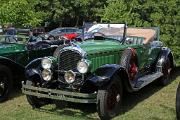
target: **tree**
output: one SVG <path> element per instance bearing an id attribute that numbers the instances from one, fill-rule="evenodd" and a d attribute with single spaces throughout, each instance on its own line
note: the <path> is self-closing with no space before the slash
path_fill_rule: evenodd
<path id="1" fill-rule="evenodd" d="M 15 25 L 16 26 L 36 26 L 40 24 L 43 20 L 46 15 L 47 17 L 47 13 L 46 13 L 42 11 L 35 11 L 34 6 L 34 4 L 29 4 L 27 0 L 19 0 L 13 1 L 15 0 L 10 0 L 8 1 L 3 3 L 0 7 L 0 17 L 1 23 L 5 24 L 7 23 L 11 23 Z"/>
<path id="2" fill-rule="evenodd" d="M 155 26 L 160 27 L 160 36 L 161 40 L 165 43 L 165 45 L 171 48 L 174 54 L 175 59 L 177 63 L 177 65 L 180 65 L 180 39 L 179 41 L 180 35 L 180 1 L 178 0 L 165 0 L 161 1 L 155 0 L 108 0 L 107 3 L 108 3 L 104 8 L 104 9 L 99 11 L 101 18 L 104 21 L 117 22 L 127 22 L 129 26 L 144 27 L 153 27 Z"/>

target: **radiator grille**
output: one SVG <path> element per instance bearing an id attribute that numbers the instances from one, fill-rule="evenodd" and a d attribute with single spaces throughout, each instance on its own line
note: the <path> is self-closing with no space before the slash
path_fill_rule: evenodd
<path id="1" fill-rule="evenodd" d="M 81 54 L 77 51 L 69 50 L 68 50 L 61 52 L 59 55 L 59 65 L 58 69 L 62 71 L 75 70 L 77 66 L 78 60 L 79 62 L 82 58 Z"/>

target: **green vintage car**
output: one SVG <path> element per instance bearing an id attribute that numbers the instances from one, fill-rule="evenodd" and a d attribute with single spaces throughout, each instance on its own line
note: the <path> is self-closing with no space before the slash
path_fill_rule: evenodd
<path id="1" fill-rule="evenodd" d="M 177 120 L 180 120 L 180 82 L 177 89 L 176 98 L 176 114 Z"/>
<path id="2" fill-rule="evenodd" d="M 80 103 L 96 103 L 98 113 L 101 119 L 109 119 L 117 115 L 120 109 L 124 91 L 132 92 L 137 91 L 154 81 L 158 79 L 158 84 L 165 85 L 170 82 L 170 74 L 171 70 L 174 66 L 173 54 L 169 48 L 163 46 L 162 42 L 159 41 L 159 28 L 129 28 L 124 24 L 99 24 L 99 26 L 94 28 L 93 38 L 89 38 L 80 43 L 72 43 L 68 45 L 61 46 L 55 51 L 53 56 L 50 56 L 39 58 L 29 63 L 26 67 L 26 71 L 27 81 L 23 83 L 22 92 L 27 95 L 27 100 L 33 108 L 39 108 L 44 105 L 59 100 L 59 103 L 66 101 Z"/>
<path id="3" fill-rule="evenodd" d="M 7 99 L 10 92 L 14 83 L 20 82 L 21 84 L 20 80 L 23 80 L 24 74 L 24 69 L 27 64 L 34 59 L 37 58 L 45 56 L 52 55 L 54 51 L 57 46 L 52 46 L 51 42 L 46 41 L 32 42 L 28 42 L 25 37 L 18 37 L 3 35 L 1 35 L 0 38 L 0 102 L 1 102 Z"/>

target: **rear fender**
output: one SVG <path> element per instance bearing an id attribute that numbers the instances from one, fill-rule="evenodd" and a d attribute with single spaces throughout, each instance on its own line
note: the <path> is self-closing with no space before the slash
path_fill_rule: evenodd
<path id="1" fill-rule="evenodd" d="M 160 52 L 157 63 L 158 65 L 162 65 L 164 60 L 165 62 L 167 59 L 168 57 L 170 61 L 171 68 L 173 68 L 177 65 L 175 65 L 174 57 L 170 49 L 166 47 L 163 47 L 161 51 Z"/>

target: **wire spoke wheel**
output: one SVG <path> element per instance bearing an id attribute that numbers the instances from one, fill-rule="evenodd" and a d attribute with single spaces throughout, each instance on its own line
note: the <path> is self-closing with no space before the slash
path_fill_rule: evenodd
<path id="1" fill-rule="evenodd" d="M 120 81 L 118 76 L 115 75 L 112 80 L 110 84 L 109 85 L 104 88 L 106 89 L 98 90 L 97 99 L 97 110 L 100 118 L 106 120 L 110 119 L 119 114 L 121 106 L 122 96 L 122 86 L 121 81 Z"/>
<path id="2" fill-rule="evenodd" d="M 164 73 L 163 74 L 163 75 L 158 82 L 160 83 L 158 84 L 164 86 L 170 83 L 171 81 L 171 76 L 170 78 L 171 70 L 172 70 L 169 58 L 166 59 L 164 59 L 163 63 L 162 63 L 159 65 L 159 64 L 158 62 L 157 66 L 160 66 L 162 66 L 162 70 L 160 72 Z"/>
<path id="3" fill-rule="evenodd" d="M 107 105 L 108 111 L 113 111 L 114 108 L 115 110 L 115 108 L 119 102 L 121 98 L 120 94 L 118 90 L 117 85 L 113 84 L 109 89 L 109 90 L 107 98 Z"/>

